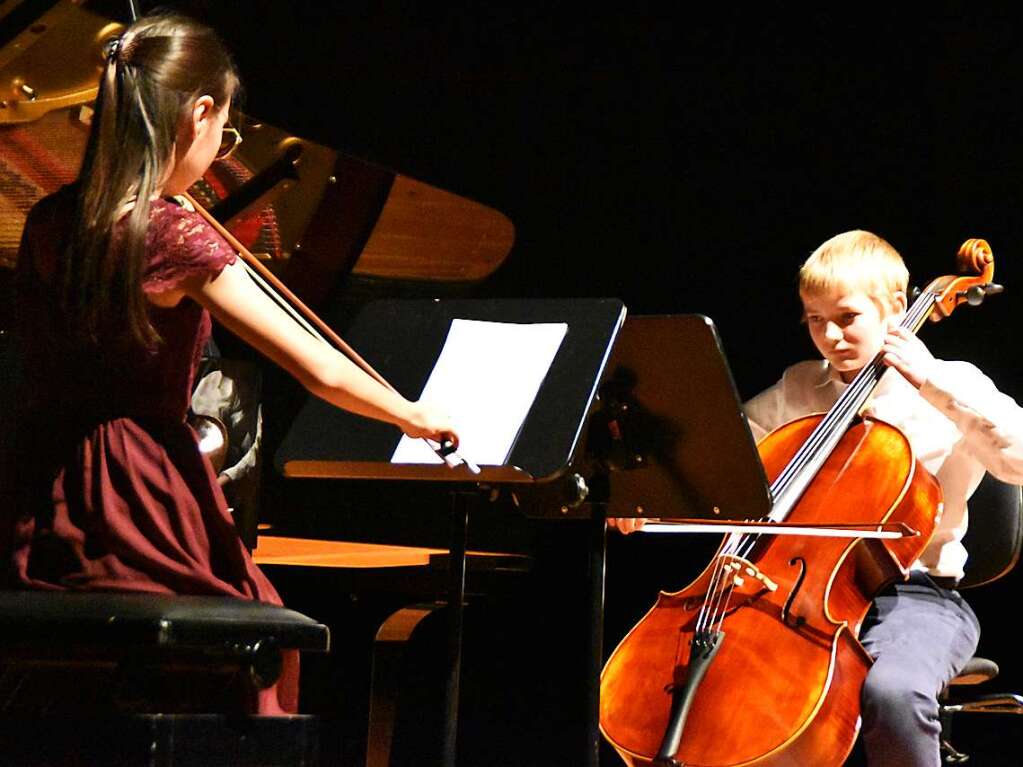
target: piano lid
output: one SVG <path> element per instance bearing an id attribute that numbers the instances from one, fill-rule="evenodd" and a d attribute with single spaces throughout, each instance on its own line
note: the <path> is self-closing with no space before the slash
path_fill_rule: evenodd
<path id="1" fill-rule="evenodd" d="M 505 215 L 480 203 L 345 154 L 248 116 L 240 119 L 245 142 L 229 160 L 217 162 L 191 192 L 229 226 L 233 234 L 283 276 L 306 302 L 317 304 L 348 274 L 384 288 L 395 280 L 423 283 L 474 283 L 486 278 L 504 262 L 514 242 L 514 226 Z M 13 268 L 25 216 L 36 200 L 75 179 L 84 148 L 105 40 L 120 32 L 123 25 L 83 8 L 81 2 L 61 0 L 26 25 L 0 49 L 0 81 L 14 84 L 0 99 L 0 266 Z M 11 21 L 19 14 L 4 11 Z"/>

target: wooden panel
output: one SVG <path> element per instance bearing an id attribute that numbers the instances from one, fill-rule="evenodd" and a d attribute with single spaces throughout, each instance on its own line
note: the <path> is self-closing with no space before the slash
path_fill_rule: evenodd
<path id="1" fill-rule="evenodd" d="M 514 242 L 514 227 L 509 219 L 499 212 L 481 204 L 401 175 L 395 177 L 387 201 L 354 269 L 354 274 L 393 278 L 450 282 L 479 281 L 492 274 L 504 261 Z"/>
<path id="2" fill-rule="evenodd" d="M 323 168 L 326 172 L 318 188 L 319 198 L 311 201 L 305 230 L 293 248 L 282 275 L 285 282 L 304 301 L 313 305 L 319 305 L 349 272 L 357 261 L 388 197 L 394 174 L 379 167 L 344 154 L 333 157 L 332 163 Z M 302 171 L 304 177 L 312 170 L 308 165 Z"/>
<path id="3" fill-rule="evenodd" d="M 293 565 L 315 567 L 354 568 L 414 567 L 429 566 L 431 556 L 449 553 L 446 549 L 296 538 L 267 535 L 260 535 L 252 558 L 259 565 Z M 466 553 L 470 559 L 475 557 L 521 559 L 515 555 L 486 552 L 470 551 Z"/>
<path id="4" fill-rule="evenodd" d="M 447 553 L 442 549 L 433 549 L 416 547 L 293 538 L 261 535 L 258 539 L 256 548 L 253 553 L 253 559 L 260 565 L 298 565 L 319 567 L 369 568 L 423 566 L 428 565 L 430 554 Z"/>
<path id="5" fill-rule="evenodd" d="M 35 120 L 53 110 L 88 103 L 96 97 L 98 74 L 103 64 L 103 43 L 123 30 L 122 25 L 92 13 L 73 0 L 62 0 L 33 22 L 0 50 L 0 123 L 21 123 Z"/>

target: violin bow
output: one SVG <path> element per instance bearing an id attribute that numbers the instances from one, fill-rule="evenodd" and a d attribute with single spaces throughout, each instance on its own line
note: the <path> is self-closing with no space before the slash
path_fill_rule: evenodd
<path id="1" fill-rule="evenodd" d="M 182 193 L 181 197 L 211 226 L 219 233 L 238 254 L 243 265 L 259 287 L 304 329 L 320 341 L 341 352 L 378 383 L 393 392 L 398 393 L 392 385 L 310 309 L 282 282 L 264 265 L 228 230 L 188 193 Z M 478 466 L 460 455 L 447 442 L 437 445 L 423 436 L 424 442 L 452 469 L 463 464 L 472 474 L 481 474 Z"/>

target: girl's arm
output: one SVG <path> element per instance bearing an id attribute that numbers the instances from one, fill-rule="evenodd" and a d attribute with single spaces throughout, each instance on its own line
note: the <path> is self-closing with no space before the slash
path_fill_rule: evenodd
<path id="1" fill-rule="evenodd" d="M 177 302 L 174 298 L 186 295 L 204 306 L 219 322 L 294 376 L 307 390 L 338 407 L 364 416 L 394 424 L 411 437 L 428 437 L 436 441 L 451 440 L 457 445 L 457 436 L 448 418 L 428 404 L 410 401 L 377 382 L 340 352 L 316 339 L 304 330 L 253 282 L 239 260 L 213 276 L 201 275 L 185 279 L 174 291 L 150 297 L 154 302 L 166 306 Z"/>

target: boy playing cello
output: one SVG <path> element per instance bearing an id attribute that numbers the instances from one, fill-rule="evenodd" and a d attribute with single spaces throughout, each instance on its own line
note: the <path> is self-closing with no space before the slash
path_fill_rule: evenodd
<path id="1" fill-rule="evenodd" d="M 786 369 L 780 381 L 745 404 L 746 413 L 756 439 L 795 418 L 829 410 L 857 373 L 880 353 L 889 370 L 875 390 L 866 413 L 902 430 L 917 457 L 942 485 L 944 509 L 929 545 L 912 567 L 908 582 L 895 584 L 879 593 L 861 629 L 860 640 L 875 661 L 862 690 L 862 735 L 870 767 L 939 767 L 939 727 L 937 695 L 973 655 L 980 634 L 977 618 L 955 589 L 968 556 L 961 542 L 968 524 L 967 503 L 986 471 L 1009 483 L 1023 483 L 1023 410 L 970 363 L 936 360 L 913 333 L 897 326 L 907 308 L 908 272 L 898 252 L 882 238 L 860 230 L 837 235 L 821 245 L 800 268 L 799 289 L 809 333 L 823 360 L 801 362 Z M 629 533 L 643 523 L 638 520 L 611 520 L 612 526 Z"/>

